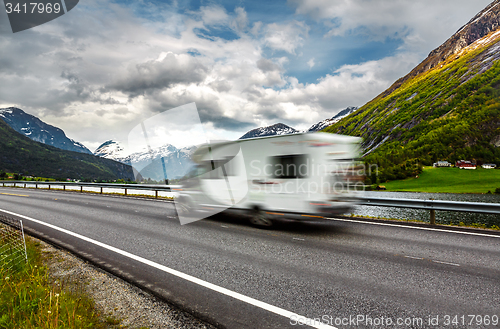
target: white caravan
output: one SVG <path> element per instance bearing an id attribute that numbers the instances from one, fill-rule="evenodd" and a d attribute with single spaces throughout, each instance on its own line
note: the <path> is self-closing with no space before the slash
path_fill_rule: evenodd
<path id="1" fill-rule="evenodd" d="M 263 137 L 202 145 L 192 154 L 192 160 L 196 163 L 196 167 L 182 182 L 182 187 L 176 205 L 182 224 L 204 218 L 221 211 L 242 212 L 251 217 L 251 222 L 257 225 L 268 226 L 272 224 L 273 219 L 280 218 L 300 220 L 316 220 L 332 215 L 346 212 L 355 204 L 364 186 L 364 166 L 358 161 L 360 138 L 319 132 Z"/>

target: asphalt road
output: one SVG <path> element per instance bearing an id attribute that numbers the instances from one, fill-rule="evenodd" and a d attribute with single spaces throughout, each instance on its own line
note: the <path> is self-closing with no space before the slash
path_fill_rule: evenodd
<path id="1" fill-rule="evenodd" d="M 270 231 L 251 227 L 246 220 L 224 216 L 180 226 L 172 203 L 163 201 L 15 188 L 0 188 L 0 209 L 41 221 L 22 220 L 28 230 L 65 247 L 109 271 L 150 291 L 172 303 L 217 326 L 229 328 L 272 328 L 309 327 L 305 323 L 318 327 L 324 324 L 338 328 L 457 328 L 500 327 L 500 236 L 437 231 L 397 225 L 384 225 L 346 220 L 334 220 L 317 223 L 282 223 Z M 55 225 L 50 228 L 42 223 Z"/>

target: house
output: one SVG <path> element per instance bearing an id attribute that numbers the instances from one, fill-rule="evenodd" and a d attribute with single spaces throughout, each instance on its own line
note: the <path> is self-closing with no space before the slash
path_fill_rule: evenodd
<path id="1" fill-rule="evenodd" d="M 439 161 L 435 163 L 434 162 L 433 167 L 451 167 L 451 163 L 450 163 L 447 161 Z"/>
<path id="2" fill-rule="evenodd" d="M 483 164 L 482 167 L 484 169 L 492 169 L 496 168 L 496 164 Z"/>
<path id="3" fill-rule="evenodd" d="M 476 163 L 474 162 L 462 160 L 458 160 L 460 161 L 456 161 L 455 166 L 461 169 L 476 169 Z"/>

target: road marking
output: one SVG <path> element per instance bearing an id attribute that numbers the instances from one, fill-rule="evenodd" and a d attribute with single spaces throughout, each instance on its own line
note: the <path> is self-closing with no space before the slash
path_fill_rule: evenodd
<path id="1" fill-rule="evenodd" d="M 29 195 L 14 194 L 10 193 L 0 193 L 0 194 L 14 196 L 29 197 Z"/>
<path id="2" fill-rule="evenodd" d="M 366 224 L 374 225 L 389 226 L 403 228 L 423 230 L 442 232 L 462 234 L 469 235 L 484 236 L 489 237 L 500 238 L 500 235 L 495 235 L 479 233 L 469 232 L 465 232 L 450 230 L 441 229 L 433 228 L 420 227 L 400 225 L 394 224 L 385 223 L 371 222 L 355 220 L 344 219 L 338 218 L 328 218 L 328 219 L 337 221 L 352 222 Z"/>
<path id="3" fill-rule="evenodd" d="M 222 225 L 221 226 L 221 227 L 226 228 L 228 228 L 228 226 Z"/>
<path id="4" fill-rule="evenodd" d="M 26 216 L 5 210 L 0 209 L 0 211 L 5 213 L 25 219 L 67 234 L 114 252 L 165 272 L 178 277 L 212 290 L 257 307 L 284 317 L 291 319 L 293 315 L 294 319 L 299 319 L 313 328 L 338 329 L 337 328 L 300 315 L 258 300 L 208 282 L 165 266 L 128 252 L 111 246 L 79 234 L 39 220 Z"/>
<path id="5" fill-rule="evenodd" d="M 447 262 L 440 261 L 434 260 L 430 260 L 433 262 L 443 264 L 456 266 L 460 266 L 459 264 Z M 424 258 L 419 257 L 407 256 L 403 256 L 406 258 L 421 260 L 424 260 Z"/>
<path id="6" fill-rule="evenodd" d="M 293 237 L 294 240 L 305 241 L 305 239 Z"/>
<path id="7" fill-rule="evenodd" d="M 459 264 L 446 262 L 440 261 L 432 260 L 432 262 L 443 264 L 456 266 L 460 266 Z"/>

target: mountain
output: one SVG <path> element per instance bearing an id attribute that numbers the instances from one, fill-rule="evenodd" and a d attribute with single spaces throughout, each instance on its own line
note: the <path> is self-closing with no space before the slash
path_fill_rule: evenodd
<path id="1" fill-rule="evenodd" d="M 158 181 L 162 181 L 165 179 L 173 179 L 180 178 L 193 168 L 194 164 L 190 159 L 191 154 L 195 151 L 196 147 L 178 148 L 170 144 L 166 144 L 158 148 L 133 153 L 128 155 L 122 146 L 117 141 L 109 140 L 98 147 L 94 153 L 97 156 L 118 161 L 133 166 L 136 171 L 140 174 L 143 179 L 152 179 Z"/>
<path id="2" fill-rule="evenodd" d="M 287 134 L 298 133 L 299 131 L 289 126 L 282 123 L 278 123 L 273 125 L 264 127 L 256 128 L 249 131 L 238 139 L 247 139 L 249 138 L 260 137 L 278 135 L 283 135 Z"/>
<path id="3" fill-rule="evenodd" d="M 463 26 L 452 36 L 439 47 L 430 52 L 427 58 L 416 67 L 406 76 L 398 80 L 387 90 L 382 94 L 387 95 L 395 90 L 408 80 L 437 66 L 453 56 L 459 54 L 463 49 L 497 29 L 500 25 L 500 17 L 498 13 L 500 8 L 499 1 L 497 0 L 491 3 L 484 9 L 471 19 L 468 23 Z"/>
<path id="4" fill-rule="evenodd" d="M 302 132 L 283 123 L 278 123 L 273 125 L 264 127 L 256 128 L 247 132 L 241 137 L 238 139 L 245 139 L 259 137 L 278 135 L 290 134 Z M 331 118 L 326 119 L 319 122 L 313 125 L 308 129 L 303 132 L 312 132 L 319 131 L 327 127 L 332 124 L 337 122 L 346 116 L 352 113 L 358 109 L 358 107 L 348 107 L 341 111 Z"/>
<path id="5" fill-rule="evenodd" d="M 48 145 L 34 141 L 23 135 L 18 133 L 2 120 L 0 120 L 0 171 L 19 173 L 27 175 L 64 179 L 68 178 L 75 179 L 94 179 L 99 180 L 134 179 L 133 171 L 131 167 L 118 162 L 82 153 L 64 150 Z"/>
<path id="6" fill-rule="evenodd" d="M 110 159 L 121 162 L 120 160 L 126 158 L 126 153 L 123 147 L 120 146 L 118 142 L 112 140 L 108 140 L 102 144 L 95 150 L 93 154 L 96 156 L 103 157 L 109 159 Z"/>
<path id="7" fill-rule="evenodd" d="M 479 163 L 500 163 L 500 0 L 496 0 L 483 10 L 442 45 L 431 52 L 427 58 L 406 76 L 400 79 L 388 89 L 353 113 L 324 130 L 328 132 L 364 137 L 365 162 L 379 167 L 379 176 L 372 175 L 369 180 L 373 183 L 396 179 L 400 179 L 418 174 L 422 165 L 429 165 L 439 160 L 475 160 Z"/>
<path id="8" fill-rule="evenodd" d="M 13 107 L 0 109 L 0 116 L 11 128 L 37 142 L 39 142 L 56 147 L 60 149 L 89 154 L 93 153 L 81 144 L 67 137 L 61 129 L 48 124 L 42 121 L 38 118 L 32 115 L 26 113 L 21 109 Z"/>
<path id="9" fill-rule="evenodd" d="M 311 126 L 306 132 L 313 132 L 322 130 L 331 125 L 339 121 L 343 118 L 352 113 L 358 109 L 358 107 L 347 107 L 347 108 L 341 111 L 331 118 L 321 121 Z"/>

